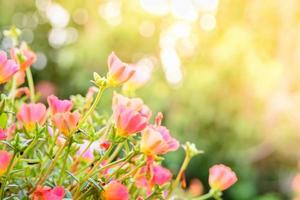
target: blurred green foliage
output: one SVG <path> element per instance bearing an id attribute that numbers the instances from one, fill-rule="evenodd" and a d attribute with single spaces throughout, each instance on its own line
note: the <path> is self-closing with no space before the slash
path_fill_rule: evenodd
<path id="1" fill-rule="evenodd" d="M 207 186 L 208 169 L 212 164 L 221 163 L 229 165 L 237 172 L 239 179 L 238 183 L 225 193 L 225 199 L 254 200 L 252 199 L 267 200 L 287 199 L 290 194 L 290 180 L 297 167 L 299 140 L 299 97 L 300 92 L 299 71 L 299 34 L 300 17 L 299 13 L 300 3 L 296 0 L 258 1 L 220 0 L 215 10 L 196 8 L 197 18 L 189 21 L 169 13 L 160 16 L 151 14 L 141 7 L 141 2 L 137 0 L 127 1 L 123 0 L 101 1 L 91 0 L 81 1 L 13 0 L 0 0 L 0 27 L 2 31 L 14 24 L 23 30 L 22 38 L 29 43 L 34 50 L 43 55 L 47 62 L 46 67 L 42 64 L 33 68 L 34 81 L 48 80 L 55 85 L 58 96 L 66 98 L 75 93 L 84 94 L 91 84 L 92 72 L 106 73 L 106 57 L 113 50 L 126 62 L 135 62 L 144 57 L 151 57 L 155 66 L 151 81 L 137 92 L 155 112 L 162 111 L 165 115 L 165 123 L 175 136 L 182 141 L 190 140 L 206 153 L 193 160 L 186 173 L 187 179 L 198 178 Z M 176 51 L 181 63 L 182 80 L 174 86 L 166 81 L 161 59 L 161 52 L 165 47 L 163 43 L 181 34 L 187 31 L 187 36 L 180 37 L 172 48 Z M 69 20 L 66 25 L 57 29 L 45 11 L 46 7 L 54 3 L 64 8 L 68 13 Z M 175 173 L 183 159 L 183 152 L 177 152 L 167 156 L 165 164 Z M 9 48 L 9 42 L 0 34 L 1 48 Z M 112 93 L 107 93 L 99 110 L 109 106 L 108 98 Z M 206 0 L 184 1 L 184 5 L 191 3 L 195 7 Z M 179 22 L 184 25 L 172 32 L 170 27 Z M 60 39 L 67 29 L 70 39 Z M 52 30 L 58 31 L 54 39 L 50 39 Z M 203 19 L 207 16 L 217 22 Z M 183 13 L 192 13 L 191 9 Z"/>

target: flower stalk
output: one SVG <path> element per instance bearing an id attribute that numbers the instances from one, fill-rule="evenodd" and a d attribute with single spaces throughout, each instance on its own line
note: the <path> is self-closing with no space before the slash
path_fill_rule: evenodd
<path id="1" fill-rule="evenodd" d="M 32 69 L 28 68 L 26 70 L 26 75 L 27 79 L 30 92 L 30 100 L 33 104 L 35 101 L 35 94 L 34 83 L 32 75 L 31 70 Z"/>
<path id="2" fill-rule="evenodd" d="M 64 156 L 63 161 L 62 169 L 61 170 L 58 181 L 58 185 L 61 185 L 63 180 L 64 180 L 65 170 L 68 158 L 68 157 L 72 143 L 73 143 L 73 137 L 71 136 L 69 140 L 70 140 L 68 144 L 67 150 Z"/>

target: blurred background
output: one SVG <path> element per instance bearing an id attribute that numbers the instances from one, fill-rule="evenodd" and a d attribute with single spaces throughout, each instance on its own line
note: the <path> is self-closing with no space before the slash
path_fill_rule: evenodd
<path id="1" fill-rule="evenodd" d="M 72 94 L 85 94 L 89 86 L 94 71 L 104 75 L 107 70 L 106 58 L 112 50 L 124 61 L 145 66 L 153 73 L 146 85 L 136 91 L 152 109 L 154 113 L 161 111 L 165 114 L 165 124 L 181 142 L 188 140 L 196 143 L 199 149 L 203 149 L 206 153 L 193 159 L 192 163 L 186 172 L 187 186 L 203 185 L 204 191 L 208 191 L 207 182 L 208 170 L 211 165 L 221 163 L 231 166 L 238 173 L 239 181 L 230 190 L 226 191 L 224 199 L 235 200 L 274 200 L 291 198 L 290 182 L 297 170 L 299 157 L 300 127 L 300 1 L 296 0 L 170 0 L 42 0 L 0 0 L 0 45 L 3 50 L 11 47 L 11 41 L 2 35 L 2 31 L 15 25 L 22 30 L 21 39 L 27 42 L 38 55 L 38 59 L 32 68 L 35 81 L 42 96 L 54 93 L 62 98 L 67 98 Z M 166 156 L 165 165 L 176 173 L 183 159 L 183 151 Z M 99 108 L 100 113 L 110 112 L 111 92 L 108 92 Z"/>

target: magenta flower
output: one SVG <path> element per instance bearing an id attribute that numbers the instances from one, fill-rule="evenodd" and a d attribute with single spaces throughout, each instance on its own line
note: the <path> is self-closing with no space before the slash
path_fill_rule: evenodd
<path id="1" fill-rule="evenodd" d="M 34 129 L 36 124 L 38 124 L 42 126 L 45 122 L 46 118 L 46 108 L 44 104 L 40 103 L 31 103 L 27 104 L 23 104 L 19 110 L 19 111 L 17 114 L 17 118 L 23 125 L 27 131 L 30 131 Z"/>
<path id="2" fill-rule="evenodd" d="M 7 59 L 7 56 L 6 52 L 2 51 L 0 51 L 0 84 L 2 84 L 10 80 L 15 73 L 19 70 L 19 66 L 18 65 L 15 61 L 11 59 Z"/>
<path id="3" fill-rule="evenodd" d="M 73 103 L 69 100 L 61 100 L 56 97 L 57 96 L 51 95 L 50 94 L 47 99 L 50 110 L 53 115 L 57 113 L 60 113 L 72 111 L 71 110 L 73 106 Z"/>
<path id="4" fill-rule="evenodd" d="M 64 188 L 60 186 L 56 187 L 52 189 L 50 187 L 44 186 L 38 186 L 36 190 L 34 192 L 31 198 L 31 200 L 62 200 L 64 198 L 65 194 Z"/>
<path id="5" fill-rule="evenodd" d="M 109 68 L 108 74 L 108 78 L 110 85 L 115 86 L 124 83 L 130 78 L 134 75 L 135 71 L 131 66 L 127 64 L 122 62 L 116 55 L 113 51 L 109 56 L 108 59 L 108 70 Z"/>
<path id="6" fill-rule="evenodd" d="M 235 172 L 232 171 L 231 168 L 228 167 L 222 164 L 217 164 L 219 165 L 215 165 L 209 169 L 209 184 L 212 189 L 222 191 L 227 189 L 233 185 L 237 180 L 237 176 L 236 176 Z"/>
<path id="7" fill-rule="evenodd" d="M 70 135 L 76 128 L 81 116 L 78 112 L 66 112 L 62 113 L 55 113 L 57 114 L 53 115 L 52 120 L 53 124 L 66 136 L 70 136 Z"/>
<path id="8" fill-rule="evenodd" d="M 106 200 L 129 200 L 129 193 L 127 187 L 119 182 L 114 180 L 112 181 L 104 187 L 104 192 L 102 194 L 103 199 Z"/>
<path id="9" fill-rule="evenodd" d="M 11 160 L 12 156 L 9 152 L 2 150 L 0 150 L 0 176 L 2 176 L 7 170 Z"/>
<path id="10" fill-rule="evenodd" d="M 0 127 L 0 140 L 5 140 L 7 137 L 7 130 L 5 129 L 1 129 Z"/>

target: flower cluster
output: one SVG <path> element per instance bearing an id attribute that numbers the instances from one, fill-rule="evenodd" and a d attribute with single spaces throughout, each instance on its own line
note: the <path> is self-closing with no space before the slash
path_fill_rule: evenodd
<path id="1" fill-rule="evenodd" d="M 188 143 L 184 146 L 186 157 L 178 173 L 174 178 L 170 170 L 162 166 L 163 155 L 178 150 L 180 146 L 179 141 L 174 138 L 167 127 L 162 125 L 163 113 L 158 113 L 152 121 L 153 111 L 139 98 L 114 92 L 112 99 L 112 112 L 110 117 L 96 110 L 104 91 L 126 84 L 126 90 L 139 88 L 147 80 L 141 80 L 145 75 L 145 71 L 139 70 L 137 66 L 122 62 L 114 52 L 108 56 L 108 76 L 102 77 L 95 73 L 93 82 L 96 86 L 91 87 L 85 96 L 76 95 L 67 100 L 62 100 L 53 95 L 47 97 L 47 107 L 45 102 L 37 102 L 37 96 L 34 92 L 34 86 L 29 67 L 36 61 L 36 54 L 24 44 L 10 48 L 10 55 L 6 52 L 0 50 L 0 83 L 4 85 L 0 101 L 0 180 L 1 184 L 0 199 L 11 197 L 18 199 L 47 200 L 60 200 L 64 198 L 77 199 L 102 199 L 106 200 L 151 199 L 167 199 L 171 197 L 192 157 L 199 153 L 194 144 Z M 209 171 L 209 184 L 211 188 L 210 192 L 203 196 L 194 198 L 204 199 L 213 197 L 217 199 L 221 198 L 221 192 L 227 189 L 237 181 L 235 173 L 227 166 L 220 164 L 212 167 Z M 26 73 L 28 87 L 22 87 Z"/>

